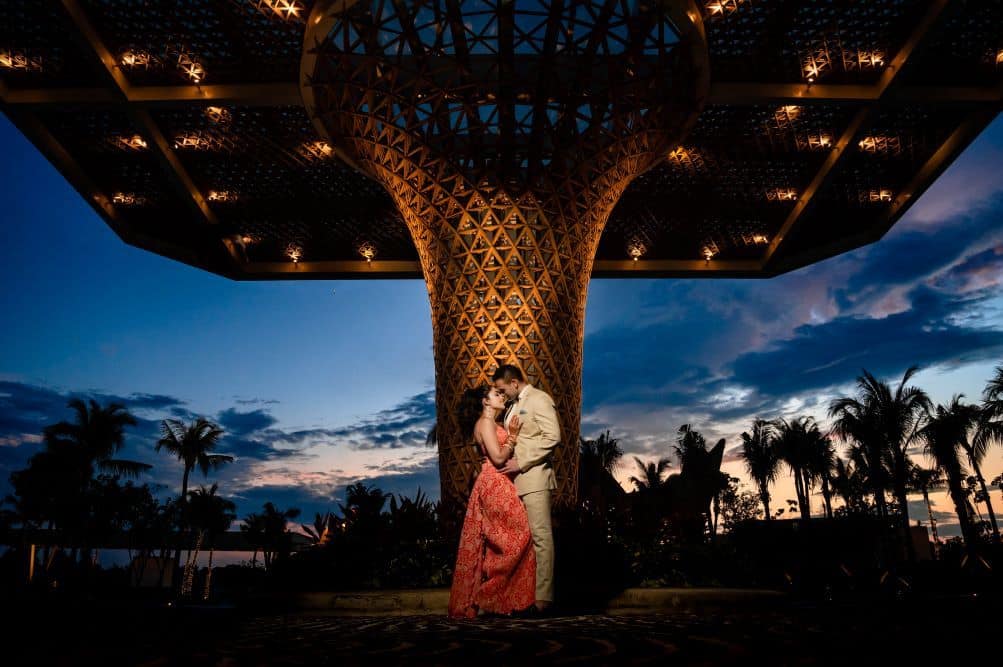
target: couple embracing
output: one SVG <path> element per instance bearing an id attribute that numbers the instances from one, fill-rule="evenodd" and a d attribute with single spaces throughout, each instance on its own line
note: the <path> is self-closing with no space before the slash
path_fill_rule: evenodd
<path id="1" fill-rule="evenodd" d="M 528 384 L 519 368 L 502 364 L 493 376 L 493 386 L 483 386 L 467 390 L 461 399 L 459 421 L 464 433 L 485 457 L 471 493 L 461 534 L 449 604 L 449 615 L 456 617 L 475 617 L 478 613 L 507 614 L 529 610 L 545 611 L 553 601 L 554 544 L 551 523 L 551 493 L 557 487 L 550 457 L 560 438 L 559 424 L 553 400 L 548 394 Z"/>

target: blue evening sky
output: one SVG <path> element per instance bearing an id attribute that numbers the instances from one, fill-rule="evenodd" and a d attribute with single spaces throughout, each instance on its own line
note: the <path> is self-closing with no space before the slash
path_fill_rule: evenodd
<path id="1" fill-rule="evenodd" d="M 7 476 L 38 448 L 41 427 L 69 416 L 64 404 L 72 395 L 124 402 L 141 420 L 130 436 L 127 454 L 156 464 L 152 479 L 170 493 L 181 481 L 178 464 L 152 451 L 160 418 L 206 415 L 228 430 L 221 450 L 236 454 L 239 461 L 218 476 L 222 493 L 236 497 L 241 513 L 257 510 L 265 500 L 300 507 L 307 513 L 334 507 L 346 484 L 362 480 L 396 492 L 413 493 L 418 486 L 438 497 L 435 453 L 422 443 L 434 419 L 430 310 L 422 281 L 233 282 L 128 246 L 118 238 L 5 117 L 0 117 L 0 313 L 0 495 L 6 492 Z M 1003 119 L 998 119 L 879 243 L 771 280 L 608 280 L 592 282 L 586 321 L 583 433 L 590 436 L 610 427 L 629 454 L 619 476 L 628 478 L 633 454 L 647 459 L 667 454 L 677 426 L 688 421 L 711 437 L 727 437 L 730 453 L 753 418 L 812 414 L 823 420 L 829 399 L 848 389 L 862 367 L 894 380 L 912 363 L 924 368 L 916 381 L 942 403 L 959 391 L 976 401 L 994 366 L 1003 361 L 1003 178 Z M 1003 469 L 1003 447 L 990 452 L 987 470 L 996 475 Z M 950 503 L 939 497 L 940 518 L 950 524 Z M 737 475 L 741 466 L 729 455 L 725 468 Z M 774 496 L 794 497 L 784 480 Z"/>

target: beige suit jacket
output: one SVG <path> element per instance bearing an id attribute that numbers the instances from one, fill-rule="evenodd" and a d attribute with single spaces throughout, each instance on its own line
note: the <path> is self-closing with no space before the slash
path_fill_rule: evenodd
<path id="1" fill-rule="evenodd" d="M 530 385 L 513 409 L 513 414 L 518 415 L 522 424 L 515 447 L 515 455 L 522 472 L 516 476 L 514 482 L 519 496 L 538 491 L 556 489 L 556 481 L 551 461 L 552 452 L 560 440 L 560 431 L 558 419 L 553 399 L 545 392 Z"/>

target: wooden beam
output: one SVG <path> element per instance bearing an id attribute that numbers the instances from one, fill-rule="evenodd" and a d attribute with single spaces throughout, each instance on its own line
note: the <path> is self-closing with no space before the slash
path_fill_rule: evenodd
<path id="1" fill-rule="evenodd" d="M 696 278 L 701 277 L 727 277 L 750 276 L 760 272 L 762 266 L 758 260 L 632 260 L 596 260 L 593 265 L 592 278 L 631 278 L 684 276 Z"/>
<path id="2" fill-rule="evenodd" d="M 407 278 L 424 279 L 419 261 L 374 260 L 370 263 L 362 260 L 345 260 L 343 261 L 261 262 L 248 262 L 243 265 L 241 279 L 383 279 Z"/>
<path id="3" fill-rule="evenodd" d="M 222 84 L 216 85 L 130 86 L 126 92 L 126 102 L 134 105 L 155 106 L 183 106 L 191 104 L 232 104 L 264 107 L 287 106 L 304 106 L 299 87 L 292 83 L 266 83 L 262 84 Z M 711 84 L 707 105 L 807 104 L 856 103 L 874 102 L 882 95 L 877 85 L 853 85 L 841 84 L 825 85 L 715 82 Z M 947 104 L 954 103 L 993 103 L 1002 100 L 1000 88 L 996 86 L 942 86 L 912 85 L 885 92 L 885 99 L 898 102 Z M 6 93 L 0 92 L 0 98 L 12 105 L 110 104 L 123 101 L 121 96 L 106 88 L 76 88 L 8 89 Z"/>
<path id="4" fill-rule="evenodd" d="M 856 113 L 837 143 L 806 190 L 799 195 L 799 200 L 769 245 L 763 259 L 762 265 L 765 269 L 773 260 L 783 243 L 809 206 L 813 198 L 823 187 L 840 160 L 851 149 L 851 142 L 903 69 L 908 59 L 936 21 L 947 4 L 948 0 L 931 0 L 929 7 L 906 41 L 883 72 L 876 86 L 877 97 Z"/>
<path id="5" fill-rule="evenodd" d="M 128 102 L 135 104 L 162 104 L 166 105 L 196 103 L 235 104 L 254 106 L 302 106 L 303 102 L 299 87 L 294 83 L 264 83 L 260 84 L 228 84 L 193 86 L 132 86 L 128 92 Z"/>
<path id="6" fill-rule="evenodd" d="M 800 83 L 737 83 L 720 81 L 711 83 L 708 101 L 708 105 L 751 105 L 768 103 L 787 104 L 846 102 L 869 102 L 878 99 L 880 93 L 875 85 L 855 85 L 841 84 L 827 85 Z"/>

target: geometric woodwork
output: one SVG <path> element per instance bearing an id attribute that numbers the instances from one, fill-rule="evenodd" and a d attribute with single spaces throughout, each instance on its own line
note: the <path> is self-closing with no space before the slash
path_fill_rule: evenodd
<path id="1" fill-rule="evenodd" d="M 317 3 L 308 21 L 303 73 L 305 103 L 319 130 L 341 157 L 384 186 L 399 210 L 417 250 L 432 306 L 442 500 L 461 504 L 466 499 L 483 459 L 456 419 L 461 395 L 472 385 L 488 383 L 499 363 L 515 363 L 557 402 L 563 438 L 554 455 L 558 504 L 571 504 L 576 498 L 584 313 L 593 259 L 608 216 L 631 180 L 661 160 L 693 124 L 707 88 L 706 48 L 699 15 L 688 2 L 661 0 L 639 8 L 628 2 L 487 0 L 470 4 L 432 0 L 408 5 L 386 1 Z"/>

